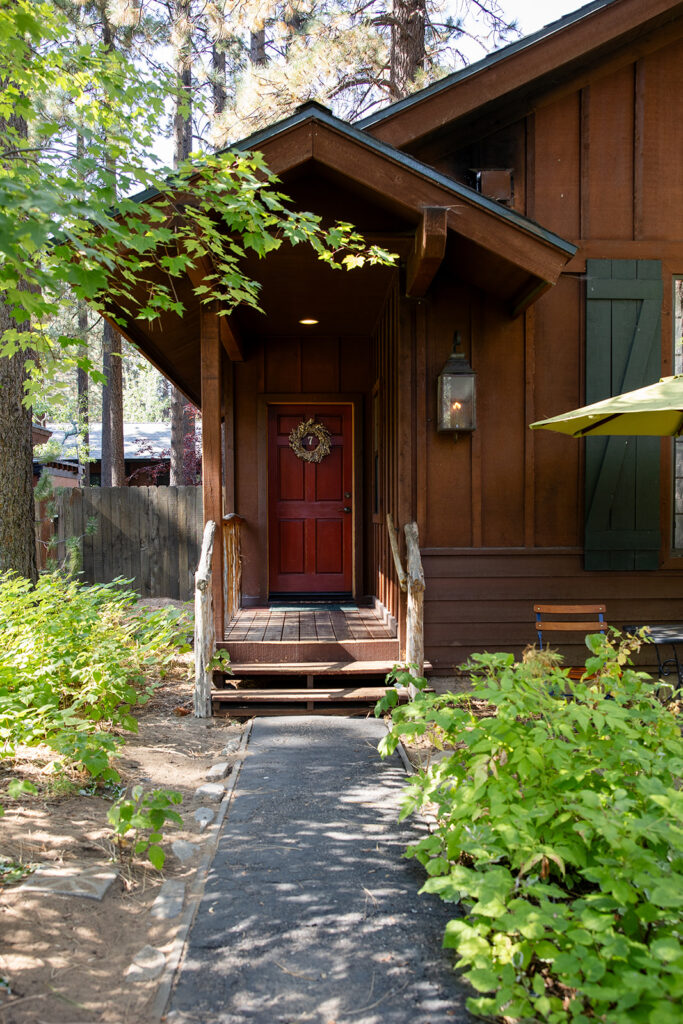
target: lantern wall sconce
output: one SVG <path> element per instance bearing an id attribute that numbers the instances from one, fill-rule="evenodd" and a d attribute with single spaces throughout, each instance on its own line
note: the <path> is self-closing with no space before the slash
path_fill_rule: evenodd
<path id="1" fill-rule="evenodd" d="M 464 353 L 456 351 L 460 346 L 460 333 L 455 333 L 453 351 L 438 377 L 437 418 L 437 428 L 439 432 L 452 432 L 456 440 L 459 433 L 472 432 L 476 426 L 476 373 L 472 369 Z"/>

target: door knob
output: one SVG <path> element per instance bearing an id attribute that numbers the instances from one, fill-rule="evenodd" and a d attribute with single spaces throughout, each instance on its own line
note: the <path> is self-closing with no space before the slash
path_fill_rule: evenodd
<path id="1" fill-rule="evenodd" d="M 342 510 L 346 513 L 351 513 L 352 509 L 350 508 L 352 507 L 346 506 Z"/>

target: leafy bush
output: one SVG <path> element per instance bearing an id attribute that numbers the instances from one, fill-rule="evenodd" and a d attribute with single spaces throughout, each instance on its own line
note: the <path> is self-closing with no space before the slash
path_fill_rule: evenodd
<path id="1" fill-rule="evenodd" d="M 438 820 L 433 833 L 410 848 L 407 855 L 420 859 L 430 877 L 422 889 L 463 905 L 464 917 L 449 921 L 443 945 L 456 950 L 467 980 L 479 995 L 468 1000 L 471 1011 L 481 1015 L 564 1024 L 597 1020 L 615 1024 L 667 1024 L 680 1021 L 683 992 L 683 794 L 679 789 L 683 763 L 683 742 L 677 717 L 657 700 L 655 681 L 629 667 L 630 646 L 598 633 L 588 637 L 587 677 L 572 685 L 565 669 L 532 658 L 519 665 L 507 654 L 482 654 L 472 657 L 473 697 L 495 706 L 491 717 L 476 717 L 468 707 L 468 697 L 419 692 L 411 703 L 397 708 L 395 692 L 376 713 L 394 704 L 391 732 L 383 742 L 382 753 L 390 753 L 401 739 L 436 729 L 452 754 L 410 780 L 402 814 L 430 805 Z"/>
<path id="2" fill-rule="evenodd" d="M 109 810 L 108 819 L 113 828 L 116 840 L 119 859 L 123 862 L 130 861 L 133 857 L 145 853 L 155 869 L 161 870 L 165 862 L 165 854 L 160 844 L 164 839 L 162 828 L 169 824 L 182 826 L 183 822 L 179 813 L 171 809 L 182 802 L 181 794 L 173 790 L 159 789 L 147 792 L 139 785 L 133 788 L 130 798 L 121 797 Z M 127 843 L 128 838 L 132 838 L 132 844 Z"/>
<path id="3" fill-rule="evenodd" d="M 121 741 L 101 729 L 112 726 L 135 732 L 138 725 L 130 710 L 148 700 L 155 686 L 153 679 L 178 651 L 180 619 L 169 609 L 157 612 L 140 612 L 134 607 L 139 597 L 120 580 L 91 587 L 53 571 L 40 577 L 36 586 L 13 573 L 0 574 L 0 736 L 4 756 L 11 755 L 16 744 L 48 743 L 71 762 L 82 766 L 92 775 L 110 781 L 118 777 L 109 760 Z"/>

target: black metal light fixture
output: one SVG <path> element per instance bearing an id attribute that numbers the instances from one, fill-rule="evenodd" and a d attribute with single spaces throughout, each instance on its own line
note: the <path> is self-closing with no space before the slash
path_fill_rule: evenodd
<path id="1" fill-rule="evenodd" d="M 472 369 L 464 353 L 456 351 L 460 346 L 460 335 L 458 331 L 454 338 L 453 351 L 438 377 L 437 418 L 437 428 L 439 432 L 452 432 L 456 438 L 459 433 L 472 432 L 476 426 L 476 373 Z"/>

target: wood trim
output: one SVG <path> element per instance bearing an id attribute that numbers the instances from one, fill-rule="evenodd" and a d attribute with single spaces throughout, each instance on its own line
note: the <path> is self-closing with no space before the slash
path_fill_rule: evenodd
<path id="1" fill-rule="evenodd" d="M 639 60 L 635 66 L 634 138 L 633 195 L 633 233 L 635 241 L 643 238 L 643 203 L 646 186 L 644 179 L 644 165 L 645 161 L 644 146 L 645 132 L 644 115 L 644 96 L 645 90 L 643 62 Z"/>
<path id="2" fill-rule="evenodd" d="M 535 539 L 535 434 L 527 428 L 525 435 L 524 490 L 524 535 L 525 545 L 532 547 Z M 532 308 L 526 311 L 525 321 L 525 420 L 527 424 L 536 421 L 535 400 L 535 310 Z"/>
<path id="3" fill-rule="evenodd" d="M 232 360 L 223 359 L 222 399 L 223 419 L 223 473 L 224 495 L 224 509 L 228 512 L 235 512 L 235 428 L 234 405 L 234 372 Z"/>
<path id="4" fill-rule="evenodd" d="M 428 311 L 425 303 L 418 303 L 415 314 L 416 328 L 415 332 L 416 370 L 415 378 L 416 400 L 416 448 L 415 452 L 416 466 L 415 480 L 416 484 L 416 514 L 419 532 L 422 537 L 426 537 L 427 529 L 428 430 L 427 361 L 427 323 Z"/>
<path id="5" fill-rule="evenodd" d="M 257 449 L 258 499 L 258 526 L 259 548 L 262 557 L 260 577 L 260 600 L 267 601 L 269 594 L 268 494 L 268 405 L 306 405 L 310 404 L 351 405 L 353 430 L 354 487 L 353 540 L 354 564 L 352 572 L 353 595 L 356 600 L 362 590 L 363 570 L 363 501 L 362 440 L 361 431 L 364 396 L 356 393 L 269 393 L 257 394 L 257 428 L 258 432 Z"/>
<path id="6" fill-rule="evenodd" d="M 220 527 L 215 533 L 212 561 L 212 582 L 216 636 L 222 637 L 223 633 L 223 551 L 222 524 L 223 514 L 221 433 L 222 351 L 220 342 L 217 303 L 213 302 L 202 306 L 200 311 L 202 444 L 202 470 L 204 523 L 212 519 Z"/>
<path id="7" fill-rule="evenodd" d="M 483 447 L 481 430 L 476 429 L 471 433 L 470 447 L 471 469 L 471 529 L 472 543 L 474 547 L 481 547 L 483 540 L 482 476 L 482 461 L 485 456 Z M 477 370 L 475 355 L 476 349 L 479 345 L 485 344 L 484 333 L 482 329 L 482 321 L 481 298 L 477 303 L 473 298 L 472 304 L 471 323 L 470 364 Z M 458 435 L 454 433 L 454 443 L 457 443 Z M 482 381 L 478 380 L 478 386 L 482 387 Z"/>
<path id="8" fill-rule="evenodd" d="M 683 266 L 683 240 L 664 240 L 660 241 L 644 239 L 638 240 L 581 239 L 577 243 L 579 252 L 566 264 L 563 274 L 584 274 L 586 270 L 586 259 L 631 259 L 635 260 L 658 259 L 670 261 L 678 261 Z"/>
<path id="9" fill-rule="evenodd" d="M 448 210 L 444 207 L 426 207 L 423 212 L 421 222 L 416 231 L 413 249 L 407 261 L 406 278 L 406 295 L 412 298 L 424 297 L 443 260 L 446 251 Z"/>

